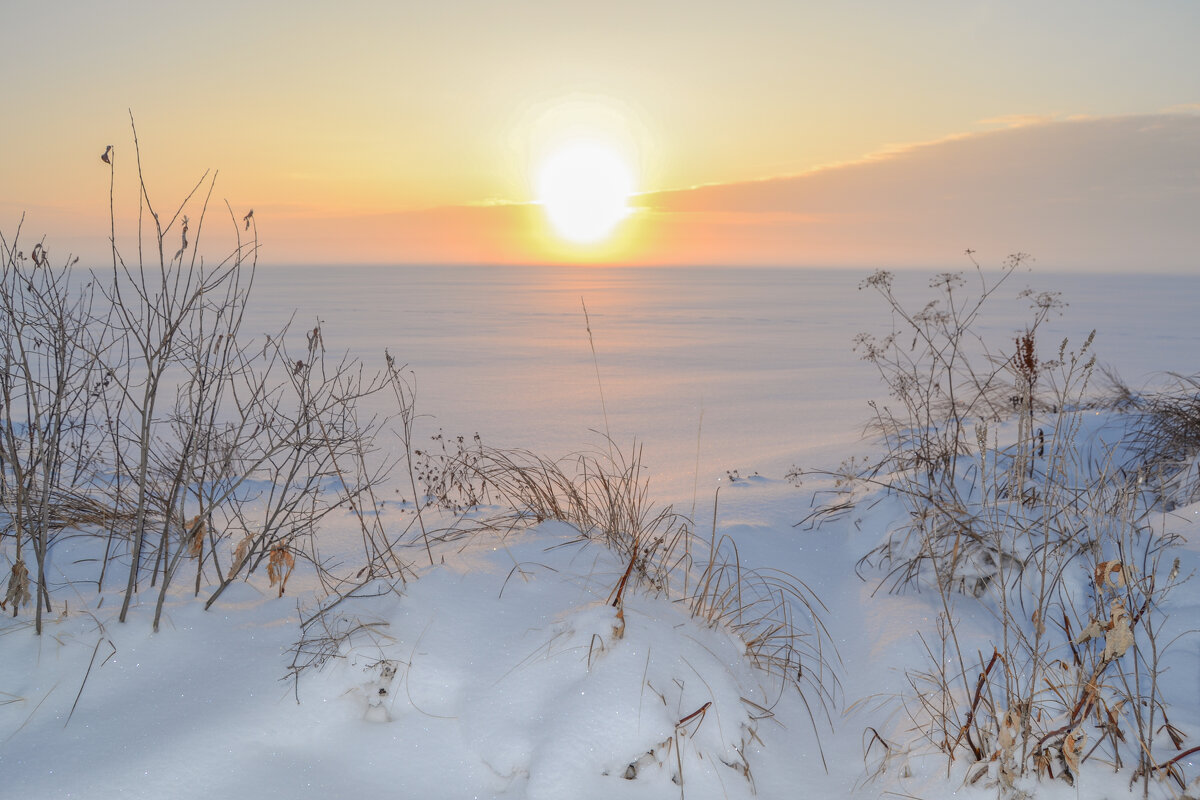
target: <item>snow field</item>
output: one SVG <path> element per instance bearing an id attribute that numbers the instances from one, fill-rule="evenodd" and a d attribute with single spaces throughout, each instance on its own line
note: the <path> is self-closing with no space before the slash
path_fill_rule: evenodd
<path id="1" fill-rule="evenodd" d="M 637 589 L 625 595 L 623 637 L 616 638 L 610 596 L 626 565 L 599 544 L 571 544 L 576 532 L 549 523 L 518 535 L 439 548 L 437 567 L 422 567 L 423 549 L 406 554 L 421 575 L 394 593 L 348 602 L 338 612 L 369 625 L 322 670 L 305 672 L 296 688 L 286 678 L 300 619 L 320 595 L 301 565 L 280 599 L 261 573 L 231 586 L 208 613 L 192 598 L 186 574 L 172 586 L 161 633 L 149 633 L 155 592 L 144 586 L 127 625 L 116 624 L 116 579 L 97 591 L 77 577 L 94 576 L 95 540 L 67 537 L 52 551 L 51 578 L 56 607 L 44 637 L 34 637 L 27 613 L 0 621 L 0 793 L 17 797 L 439 797 L 684 797 L 695 800 L 735 797 L 996 797 L 996 789 L 963 785 L 967 767 L 916 741 L 902 705 L 910 670 L 926 668 L 926 637 L 941 610 L 931 592 L 891 595 L 854 575 L 857 560 L 906 519 L 895 498 L 865 496 L 853 513 L 818 528 L 795 527 L 832 488 L 812 482 L 797 488 L 780 477 L 790 463 L 829 466 L 875 445 L 859 442 L 868 398 L 880 394 L 868 370 L 849 353 L 849 338 L 875 315 L 851 291 L 857 276 L 752 276 L 764 288 L 740 295 L 713 290 L 752 282 L 733 272 L 685 278 L 656 271 L 645 288 L 625 272 L 601 278 L 599 297 L 588 295 L 609 409 L 620 440 L 630 431 L 646 438 L 652 495 L 695 510 L 699 531 L 711 525 L 714 489 L 722 487 L 714 525 L 735 543 L 743 566 L 784 569 L 813 589 L 838 649 L 839 706 L 830 725 L 816 710 L 816 732 L 800 697 L 754 667 L 737 638 L 689 615 L 684 604 Z M 537 311 L 519 281 L 504 276 L 464 297 L 469 281 L 432 276 L 434 298 L 413 277 L 396 279 L 395 298 L 364 301 L 352 281 L 322 276 L 284 281 L 283 305 L 298 297 L 329 313 L 328 336 L 363 354 L 391 341 L 409 342 L 425 424 L 553 454 L 579 447 L 599 421 L 594 368 L 578 316 L 579 279 L 539 286 L 554 311 Z M 1194 291 L 1194 283 L 1146 279 L 1153 292 L 1139 295 L 1109 277 L 1074 306 L 1096 310 L 1076 325 L 1100 327 L 1097 349 L 1133 381 L 1160 367 L 1195 372 L 1195 320 L 1189 304 L 1171 301 Z M 1200 650 L 1194 637 L 1173 646 L 1164 680 L 1173 722 L 1194 742 L 1200 733 Z M 1075 788 L 1047 780 L 1026 788 L 1040 798 L 1131 798 L 1127 773 L 1089 762 Z M 965 648 L 989 652 L 997 624 L 985 606 L 957 606 Z M 336 513 L 322 523 L 321 548 L 334 559 L 349 558 L 359 537 L 356 520 Z M 1196 571 L 1199 505 L 1182 505 L 1163 521 L 1188 541 L 1178 552 L 1184 574 Z M 1170 598 L 1170 636 L 1192 629 L 1200 607 L 1194 582 Z M 392 532 L 408 524 L 407 510 L 390 495 L 378 518 Z M 869 728 L 905 746 L 885 759 L 869 747 Z M 993 325 L 1003 338 L 1014 328 L 1007 316 Z M 1191 756 L 1180 764 L 1191 779 L 1200 766 Z M 733 468 L 763 475 L 729 480 Z"/>

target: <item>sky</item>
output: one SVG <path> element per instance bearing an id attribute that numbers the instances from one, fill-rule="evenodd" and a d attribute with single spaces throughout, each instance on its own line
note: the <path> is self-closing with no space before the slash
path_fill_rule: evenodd
<path id="1" fill-rule="evenodd" d="M 110 169 L 98 157 L 111 143 L 117 240 L 123 253 L 135 251 L 138 182 L 130 114 L 135 120 L 144 182 L 155 207 L 167 220 L 207 169 L 217 173 L 203 235 L 216 252 L 233 240 L 234 221 L 254 209 L 262 263 L 579 263 L 849 265 L 886 267 L 960 265 L 967 247 L 994 261 L 1021 250 L 1053 269 L 1194 271 L 1200 238 L 1200 5 L 1193 2 L 980 2 L 752 1 L 395 3 L 378 0 L 173 3 L 116 0 L 105 3 L 4 3 L 0 10 L 6 123 L 0 127 L 0 232 L 27 245 L 43 237 L 53 257 L 108 258 Z M 586 245 L 566 240 L 549 223 L 537 189 L 538 169 L 562 142 L 582 134 L 604 142 L 628 165 L 635 194 L 612 235 Z"/>

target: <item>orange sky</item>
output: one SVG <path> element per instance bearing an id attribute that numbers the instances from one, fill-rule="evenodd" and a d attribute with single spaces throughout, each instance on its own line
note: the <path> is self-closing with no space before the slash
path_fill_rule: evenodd
<path id="1" fill-rule="evenodd" d="M 158 207 L 172 210 L 207 168 L 220 169 L 214 196 L 229 201 L 237 218 L 253 207 L 267 263 L 647 263 L 923 265 L 957 264 L 966 246 L 996 258 L 1020 249 L 1053 267 L 1191 269 L 1196 265 L 1200 172 L 1200 53 L 1194 46 L 1200 7 L 1183 1 L 1137 6 L 1122 2 L 848 2 L 548 2 L 404 4 L 351 0 L 337 4 L 214 1 L 201 7 L 133 0 L 64 10 L 55 4 L 7 4 L 0 16 L 11 42 L 0 53 L 11 115 L 0 131 L 0 229 L 9 239 L 25 213 L 24 241 L 46 235 L 50 253 L 101 259 L 107 248 L 108 169 L 98 159 L 106 144 L 115 145 L 118 243 L 128 249 L 138 206 L 128 108 L 136 115 L 147 184 Z M 555 143 L 578 131 L 602 138 L 628 159 L 637 184 L 636 209 L 603 244 L 578 248 L 555 236 L 536 202 L 533 175 Z M 232 225 L 223 207 L 205 223 L 210 247 L 230 242 Z"/>

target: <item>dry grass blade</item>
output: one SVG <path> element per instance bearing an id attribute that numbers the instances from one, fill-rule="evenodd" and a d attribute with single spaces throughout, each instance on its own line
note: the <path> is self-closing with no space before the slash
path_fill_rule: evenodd
<path id="1" fill-rule="evenodd" d="M 106 642 L 110 646 L 111 651 L 105 658 L 101 665 L 102 666 L 117 653 L 117 649 L 110 639 L 104 638 L 98 640 L 95 646 L 82 682 L 65 721 L 63 728 L 67 727 L 72 718 L 95 664 L 95 659 L 102 644 Z"/>

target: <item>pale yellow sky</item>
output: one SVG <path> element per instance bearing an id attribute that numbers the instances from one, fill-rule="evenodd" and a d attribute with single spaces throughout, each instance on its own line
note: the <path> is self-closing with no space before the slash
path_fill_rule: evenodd
<path id="1" fill-rule="evenodd" d="M 598 128 L 628 155 L 643 193 L 802 174 L 822 165 L 855 162 L 891 147 L 1003 130 L 1010 118 L 1035 116 L 1057 125 L 1072 117 L 1115 118 L 1155 114 L 1200 103 L 1200 5 L 1188 2 L 819 2 L 460 2 L 452 3 L 138 2 L 5 4 L 0 19 L 8 35 L 0 56 L 8 113 L 0 134 L 0 230 L 11 230 L 26 211 L 26 235 L 46 233 L 69 249 L 89 254 L 106 232 L 108 173 L 97 157 L 108 143 L 118 147 L 118 206 L 136 213 L 128 109 L 136 115 L 147 181 L 162 206 L 181 198 L 207 167 L 221 170 L 216 193 L 238 209 L 254 208 L 264 237 L 264 256 L 277 261 L 522 261 L 573 257 L 548 245 L 531 214 L 487 204 L 533 202 L 532 173 L 550 142 L 572 125 Z M 696 217 L 641 214 L 639 239 L 624 259 L 671 260 L 672 231 L 709 236 L 722 261 L 804 262 L 854 254 L 854 240 L 813 249 L 812 231 L 797 233 L 787 205 L 771 208 L 772 218 Z M 933 226 L 931 245 L 957 255 L 963 243 Z M 1064 192 L 1088 192 L 1086 176 Z M 864 261 L 887 249 L 860 248 Z"/>

